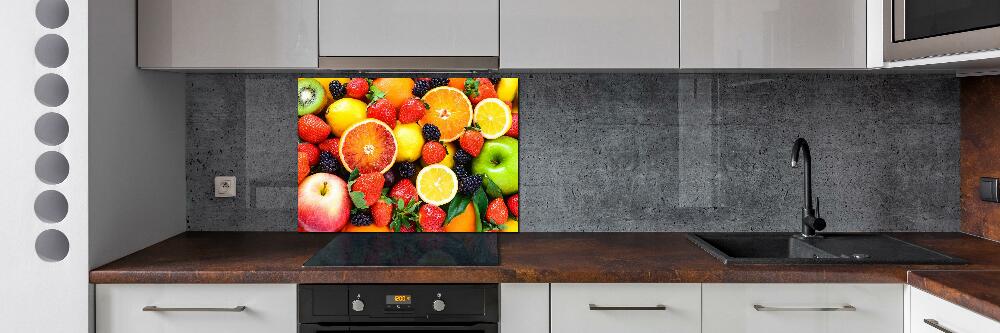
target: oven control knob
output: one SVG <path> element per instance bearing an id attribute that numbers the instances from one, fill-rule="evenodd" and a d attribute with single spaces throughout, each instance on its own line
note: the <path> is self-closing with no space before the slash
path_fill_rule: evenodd
<path id="1" fill-rule="evenodd" d="M 439 299 L 438 300 L 434 300 L 432 306 L 435 311 L 439 312 L 444 310 L 446 306 L 444 301 Z"/>
<path id="2" fill-rule="evenodd" d="M 359 312 L 363 311 L 365 305 L 363 301 L 359 299 L 355 299 L 357 300 L 352 301 L 351 306 L 353 311 Z"/>

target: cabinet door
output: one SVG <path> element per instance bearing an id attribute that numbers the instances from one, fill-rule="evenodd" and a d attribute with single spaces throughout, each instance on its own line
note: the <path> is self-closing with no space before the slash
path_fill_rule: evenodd
<path id="1" fill-rule="evenodd" d="M 317 40 L 317 0 L 138 0 L 138 50 L 139 68 L 316 68 L 318 63 Z"/>
<path id="2" fill-rule="evenodd" d="M 505 283 L 500 285 L 500 333 L 549 333 L 549 284 L 543 283 Z"/>
<path id="3" fill-rule="evenodd" d="M 910 287 L 910 307 L 909 324 L 911 331 L 906 333 L 940 333 L 945 330 L 964 333 L 977 333 L 1000 332 L 1000 322 L 995 321 L 930 294 L 918 289 Z"/>
<path id="4" fill-rule="evenodd" d="M 892 332 L 899 333 L 903 331 L 904 286 L 900 284 L 703 284 L 703 333 L 763 333 L 802 332 L 825 333 L 850 332 Z"/>
<path id="5" fill-rule="evenodd" d="M 701 300 L 700 298 L 701 288 L 699 284 L 632 284 L 617 283 L 613 284 L 551 284 L 551 332 L 602 332 L 622 332 L 639 333 L 652 332 L 695 333 L 700 332 Z"/>
<path id="6" fill-rule="evenodd" d="M 777 0 L 681 0 L 681 68 L 863 68 L 867 67 L 866 50 L 866 0 L 797 0 L 793 1 Z"/>
<path id="7" fill-rule="evenodd" d="M 370 0 L 366 1 L 348 0 L 319 0 L 320 19 L 319 46 L 320 56 L 328 57 L 497 57 L 499 53 L 499 0 Z"/>
<path id="8" fill-rule="evenodd" d="M 161 333 L 174 332 L 197 333 L 206 332 L 275 333 L 296 333 L 296 287 L 291 284 L 277 284 L 265 285 L 243 284 L 220 285 L 216 284 L 193 285 L 131 284 L 103 284 L 96 287 L 96 327 L 98 333 L 127 333 L 138 332 Z M 241 311 L 222 311 L 223 309 L 232 310 L 239 306 L 245 306 Z M 146 306 L 156 306 L 158 311 L 152 311 Z"/>
<path id="9" fill-rule="evenodd" d="M 635 69 L 678 68 L 679 0 L 646 1 L 637 0 L 602 1 L 598 0 L 504 0 L 500 17 L 500 66 L 507 69 L 612 68 Z"/>

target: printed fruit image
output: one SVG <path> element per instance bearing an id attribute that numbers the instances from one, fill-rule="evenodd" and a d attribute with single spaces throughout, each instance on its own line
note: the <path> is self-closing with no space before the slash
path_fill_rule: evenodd
<path id="1" fill-rule="evenodd" d="M 315 79 L 308 78 L 298 79 L 298 115 L 301 116 L 315 113 L 321 110 L 327 103 L 326 91 L 320 82 Z"/>
<path id="2" fill-rule="evenodd" d="M 330 126 L 334 135 L 340 138 L 346 129 L 367 118 L 367 105 L 360 100 L 349 98 L 343 98 L 331 103 L 327 109 L 326 120 Z"/>
<path id="3" fill-rule="evenodd" d="M 397 138 L 398 148 L 397 160 L 401 161 L 410 162 L 417 161 L 421 155 L 422 148 L 425 142 L 421 134 L 421 127 L 416 123 L 411 123 L 407 124 L 398 124 L 394 130 L 394 134 Z"/>
<path id="4" fill-rule="evenodd" d="M 384 173 L 390 169 L 396 161 L 397 151 L 397 143 L 392 131 L 387 125 L 378 120 L 366 119 L 348 128 L 340 139 L 340 145 L 339 149 L 341 161 L 348 170 L 357 170 L 362 173 Z"/>
<path id="5" fill-rule="evenodd" d="M 474 158 L 472 162 L 471 169 L 472 173 L 488 176 L 500 189 L 504 196 L 517 193 L 518 189 L 518 140 L 507 136 L 504 136 L 497 139 L 488 141 L 483 145 L 482 150 L 479 156 Z"/>
<path id="6" fill-rule="evenodd" d="M 467 96 L 460 90 L 449 87 L 439 87 L 431 90 L 423 96 L 423 101 L 428 104 L 428 109 L 424 116 L 418 123 L 422 125 L 425 124 L 433 124 L 438 128 L 441 134 L 441 141 L 446 142 L 450 142 L 458 139 L 467 127 L 472 124 L 472 105 Z"/>
<path id="7" fill-rule="evenodd" d="M 330 127 L 318 117 L 312 114 L 308 114 L 298 119 L 298 132 L 299 138 L 306 142 L 314 144 L 318 144 L 325 140 L 329 135 L 331 131 Z"/>
<path id="8" fill-rule="evenodd" d="M 498 98 L 508 103 L 512 102 L 517 95 L 518 85 L 518 78 L 501 78 L 496 86 L 496 91 Z"/>
<path id="9" fill-rule="evenodd" d="M 332 232 L 339 231 L 348 223 L 351 204 L 348 194 L 346 182 L 334 175 L 325 173 L 316 173 L 305 178 L 299 186 L 298 191 L 298 226 L 301 231 L 322 232 Z"/>
<path id="10" fill-rule="evenodd" d="M 476 232 L 476 225 L 477 221 L 473 204 L 470 202 L 460 214 L 455 216 L 448 222 L 444 225 L 444 231 L 449 232 Z"/>
<path id="11" fill-rule="evenodd" d="M 495 139 L 506 134 L 511 127 L 512 123 L 512 114 L 510 108 L 501 100 L 497 98 L 489 98 L 483 100 L 475 107 L 474 112 L 473 121 L 479 125 L 482 136 L 486 139 Z"/>
<path id="12" fill-rule="evenodd" d="M 346 232 L 389 232 L 393 231 L 386 226 L 379 226 L 375 224 L 372 224 L 364 226 L 356 226 L 349 224 L 341 231 Z"/>
<path id="13" fill-rule="evenodd" d="M 346 78 L 315 78 L 320 84 L 323 87 L 326 94 L 327 102 L 331 102 L 337 99 L 342 98 L 342 94 L 340 97 L 335 97 L 332 95 L 329 87 L 331 82 L 336 81 L 342 86 L 350 80 Z"/>
<path id="14" fill-rule="evenodd" d="M 519 224 L 518 220 L 513 219 L 509 219 L 504 223 L 502 225 L 504 228 L 501 230 L 504 232 L 519 232 Z"/>
<path id="15" fill-rule="evenodd" d="M 435 164 L 423 168 L 418 174 L 416 180 L 416 186 L 419 197 L 423 202 L 438 206 L 442 206 L 452 200 L 457 193 L 458 185 L 458 180 L 454 172 L 449 168 L 439 164 Z"/>
<path id="16" fill-rule="evenodd" d="M 412 93 L 415 83 L 413 79 L 409 78 L 378 78 L 373 81 L 373 85 L 385 93 L 385 98 L 388 99 L 394 109 L 399 109 L 402 104 L 408 99 L 414 97 Z"/>

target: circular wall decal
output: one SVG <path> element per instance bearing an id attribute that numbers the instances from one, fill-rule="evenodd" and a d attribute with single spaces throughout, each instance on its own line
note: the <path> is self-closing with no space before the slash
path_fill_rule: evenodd
<path id="1" fill-rule="evenodd" d="M 62 182 L 68 177 L 69 165 L 68 160 L 61 153 L 54 151 L 48 151 L 38 156 L 40 157 L 36 160 L 35 169 L 37 177 L 43 182 L 50 185 L 58 184 Z"/>
<path id="2" fill-rule="evenodd" d="M 68 255 L 69 247 L 69 242 L 67 237 L 60 231 L 53 229 L 49 229 L 40 233 L 36 239 L 35 246 L 36 253 L 42 260 L 50 262 L 57 262 L 62 260 Z"/>

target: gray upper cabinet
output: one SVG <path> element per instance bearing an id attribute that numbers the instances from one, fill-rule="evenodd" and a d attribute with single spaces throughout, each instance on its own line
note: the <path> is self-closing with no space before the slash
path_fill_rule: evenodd
<path id="1" fill-rule="evenodd" d="M 237 68 L 317 68 L 317 0 L 138 0 L 138 63 L 141 68 L 186 69 Z"/>
<path id="2" fill-rule="evenodd" d="M 867 37 L 866 0 L 681 0 L 681 68 L 866 68 L 866 45 Z"/>
<path id="3" fill-rule="evenodd" d="M 678 0 L 649 1 L 645 0 L 622 0 L 616 1 L 594 0 L 503 0 L 500 13 L 500 67 L 506 69 L 656 69 L 678 68 L 679 12 Z"/>
<path id="4" fill-rule="evenodd" d="M 320 21 L 319 44 L 319 54 L 323 57 L 491 57 L 495 60 L 499 53 L 499 20 L 500 0 L 319 0 Z"/>

